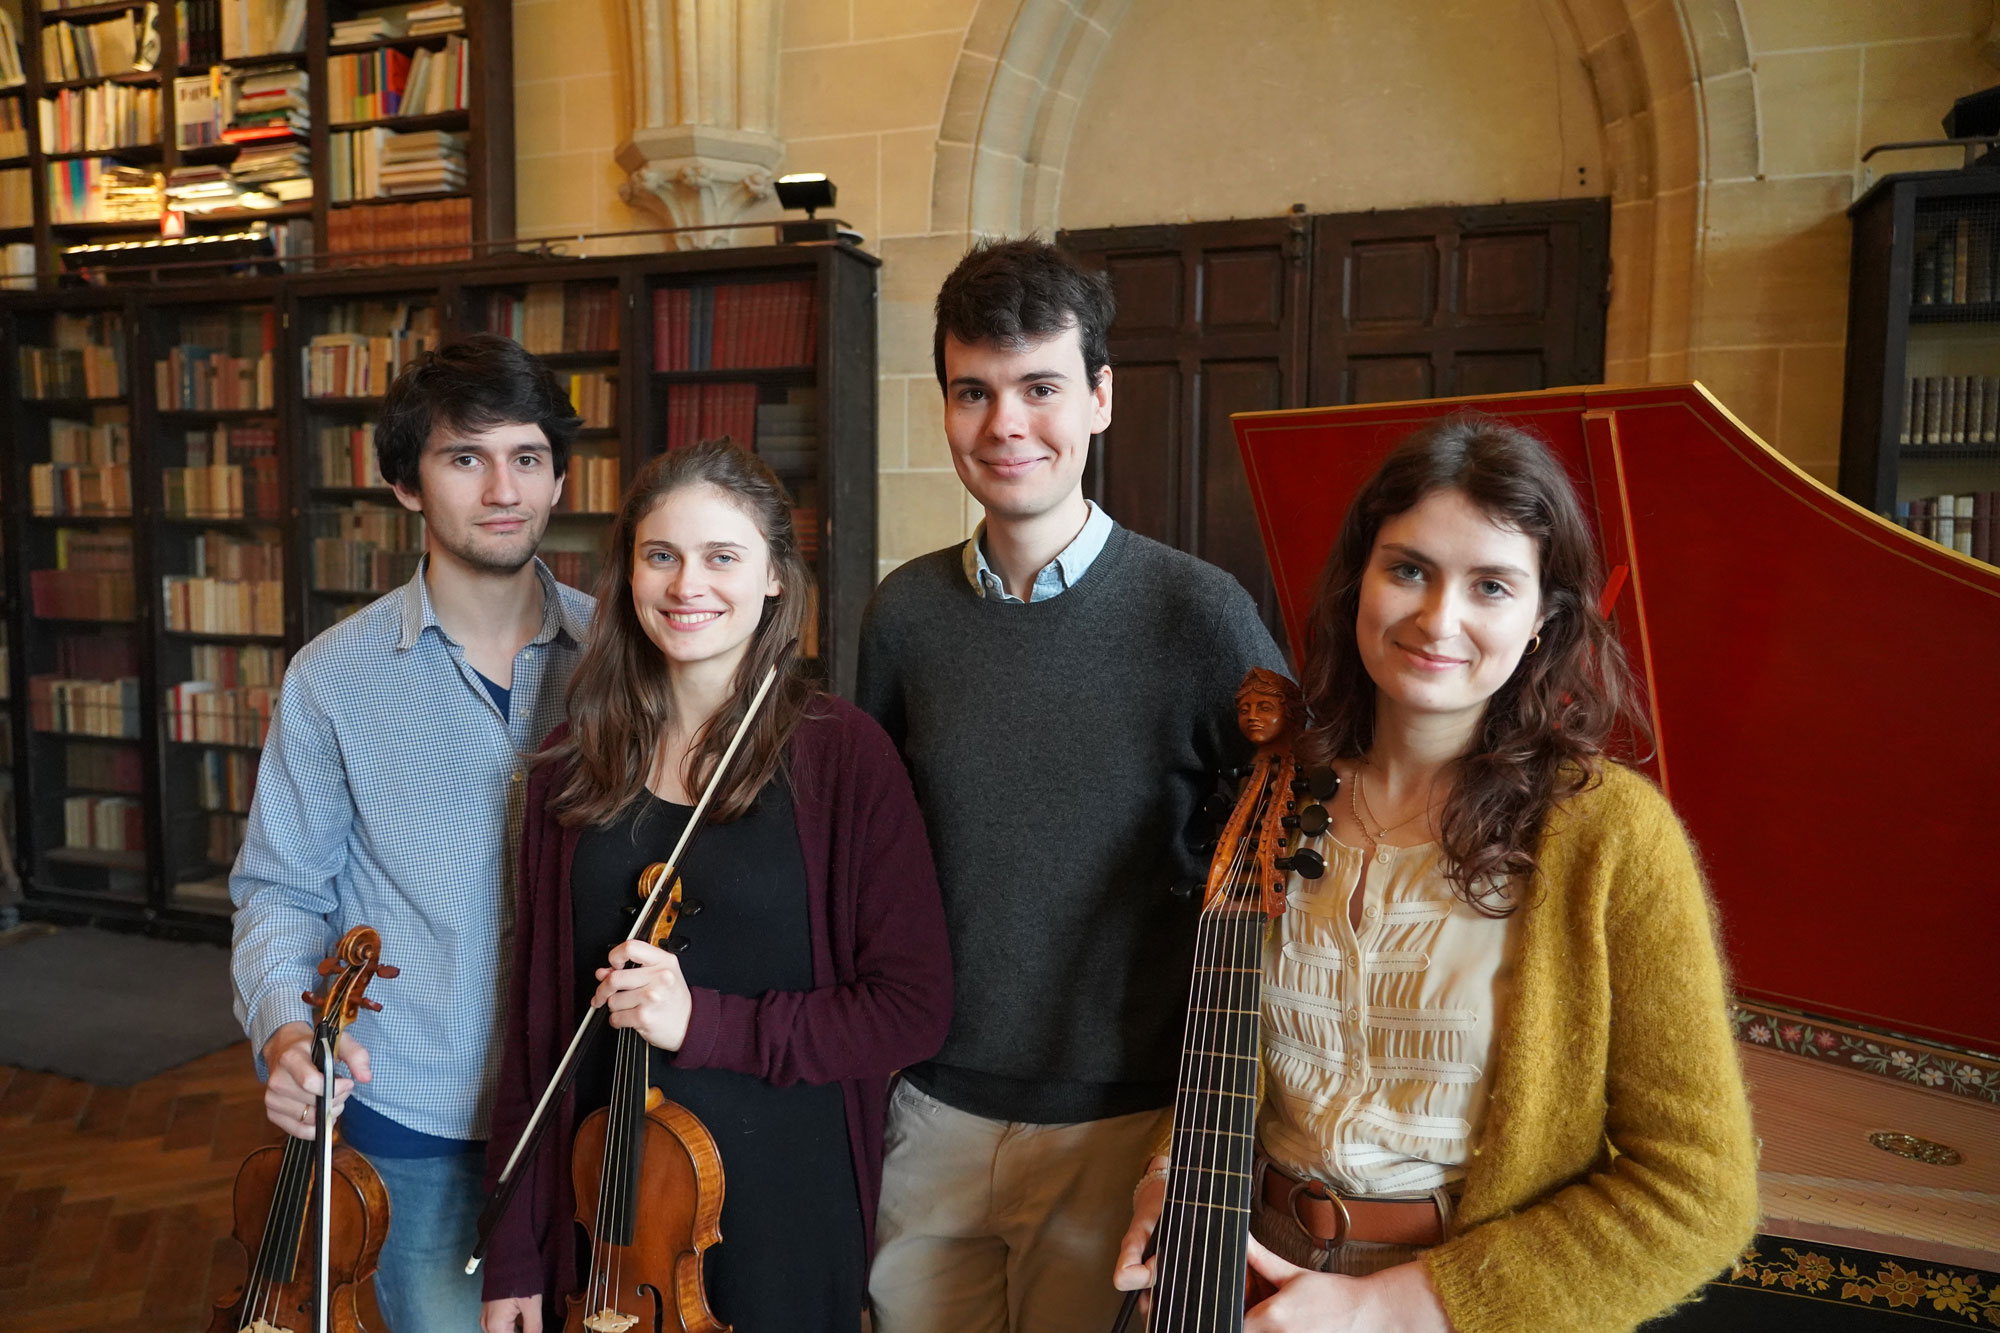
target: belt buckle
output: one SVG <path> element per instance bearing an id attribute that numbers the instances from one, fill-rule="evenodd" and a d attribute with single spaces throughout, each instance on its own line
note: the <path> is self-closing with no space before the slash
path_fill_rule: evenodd
<path id="1" fill-rule="evenodd" d="M 1287 1198 L 1287 1206 L 1293 1221 L 1303 1234 L 1314 1239 L 1321 1248 L 1329 1251 L 1345 1242 L 1352 1230 L 1352 1221 L 1344 1199 L 1340 1195 L 1329 1190 L 1320 1181 L 1308 1179 L 1294 1182 L 1291 1186 Z M 1335 1236 L 1327 1239 L 1316 1237 L 1299 1212 L 1298 1201 L 1302 1193 L 1332 1203 L 1338 1225 Z"/>

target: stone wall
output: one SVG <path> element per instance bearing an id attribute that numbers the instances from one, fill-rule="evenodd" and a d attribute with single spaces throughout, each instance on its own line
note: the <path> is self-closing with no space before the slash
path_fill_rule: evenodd
<path id="1" fill-rule="evenodd" d="M 1740 417 L 1813 475 L 1832 483 L 1837 458 L 1848 239 L 1844 210 L 1864 184 L 1858 155 L 1876 141 L 1933 136 L 1949 99 L 2000 80 L 1979 49 L 1994 20 L 1994 0 L 1443 0 L 1421 6 L 1359 0 L 1334 7 L 1312 0 L 787 0 L 783 5 L 779 114 L 788 170 L 825 170 L 840 186 L 838 209 L 882 259 L 881 568 L 963 536 L 977 519 L 950 470 L 930 356 L 929 300 L 973 236 L 1066 226 L 1277 214 L 1295 200 L 1326 210 L 1589 194 L 1613 197 L 1613 287 L 1606 370 L 1613 381 L 1701 377 Z M 655 225 L 620 199 L 614 152 L 630 121 L 621 55 L 624 12 L 659 0 L 515 0 L 520 227 L 529 236 Z M 1904 156 L 1884 169 L 1952 165 Z"/>

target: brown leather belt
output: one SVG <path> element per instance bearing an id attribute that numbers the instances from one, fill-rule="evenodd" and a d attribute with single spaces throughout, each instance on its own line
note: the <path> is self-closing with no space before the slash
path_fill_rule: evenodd
<path id="1" fill-rule="evenodd" d="M 1259 1188 L 1264 1204 L 1291 1217 L 1306 1234 L 1326 1246 L 1352 1241 L 1431 1247 L 1445 1240 L 1445 1221 L 1434 1198 L 1397 1201 L 1345 1197 L 1331 1192 L 1320 1182 L 1296 1180 L 1272 1165 L 1264 1163 Z"/>

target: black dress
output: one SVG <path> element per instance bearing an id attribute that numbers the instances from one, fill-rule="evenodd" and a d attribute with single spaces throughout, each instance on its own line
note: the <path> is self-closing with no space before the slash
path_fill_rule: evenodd
<path id="1" fill-rule="evenodd" d="M 705 1276 L 711 1308 L 738 1333 L 856 1333 L 865 1299 L 863 1227 L 839 1084 L 778 1086 L 735 1071 L 677 1068 L 670 1052 L 653 1050 L 650 1082 L 701 1120 L 717 1142 L 726 1178 L 720 1243 L 706 1251 Z M 813 989 L 807 883 L 789 790 L 781 778 L 767 787 L 743 819 L 707 827 L 692 841 L 681 868 L 685 900 L 700 905 L 680 918 L 673 937 L 687 941 L 678 958 L 689 985 L 744 996 Z M 647 865 L 667 859 L 692 809 L 646 795 L 605 828 L 588 830 L 578 840 L 571 872 L 575 978 L 580 1012 L 597 989 L 596 971 L 631 927 L 638 875 Z M 616 1031 L 607 1030 L 579 1068 L 577 1118 L 607 1103 Z"/>

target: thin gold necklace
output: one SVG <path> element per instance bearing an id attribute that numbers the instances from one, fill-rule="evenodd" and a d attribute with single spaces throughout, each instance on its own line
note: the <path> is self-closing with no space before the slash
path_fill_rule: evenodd
<path id="1" fill-rule="evenodd" d="M 1383 827 L 1375 817 L 1365 795 L 1363 770 L 1367 764 L 1365 760 L 1357 762 L 1354 784 L 1351 789 L 1351 806 L 1364 837 L 1370 842 L 1371 851 L 1380 847 L 1381 841 L 1387 834 L 1426 817 L 1432 812 L 1433 804 L 1428 791 L 1425 805 L 1414 815 L 1394 825 Z M 1368 827 L 1369 822 L 1377 823 L 1377 830 L 1371 834 Z M 1434 792 L 1436 778 L 1434 774 L 1431 786 Z M 1367 818 L 1363 817 L 1362 810 L 1367 809 Z"/>

